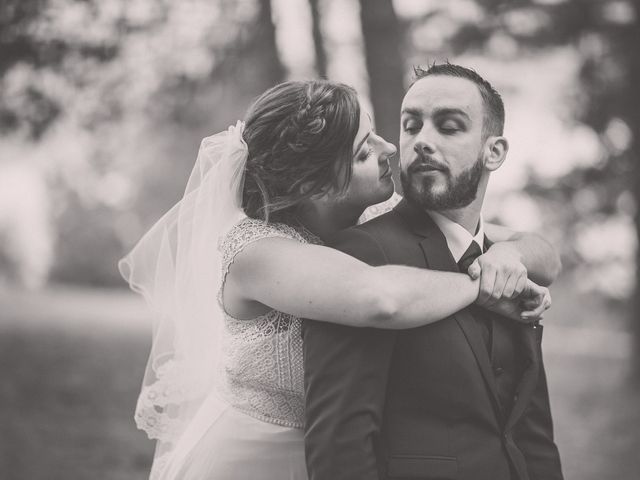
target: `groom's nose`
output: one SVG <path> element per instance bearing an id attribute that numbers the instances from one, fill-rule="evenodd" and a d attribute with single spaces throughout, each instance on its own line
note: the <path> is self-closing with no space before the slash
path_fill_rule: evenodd
<path id="1" fill-rule="evenodd" d="M 429 155 L 435 153 L 435 148 L 432 142 L 427 139 L 423 137 L 418 139 L 417 139 L 414 145 L 414 150 L 417 154 L 422 155 Z"/>
<path id="2" fill-rule="evenodd" d="M 434 131 L 433 126 L 428 123 L 425 123 L 418 133 L 415 139 L 414 150 L 417 154 L 422 155 L 432 155 L 435 151 L 435 145 L 433 141 L 434 135 Z"/>

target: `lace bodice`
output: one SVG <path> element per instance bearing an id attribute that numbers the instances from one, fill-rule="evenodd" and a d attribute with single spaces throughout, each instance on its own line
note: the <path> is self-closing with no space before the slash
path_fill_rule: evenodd
<path id="1" fill-rule="evenodd" d="M 403 197 L 397 193 L 395 191 L 392 196 L 387 200 L 378 204 L 372 205 L 367 208 L 363 213 L 358 220 L 358 224 L 362 224 L 392 210 L 402 199 Z"/>
<path id="2" fill-rule="evenodd" d="M 221 289 L 217 297 L 224 314 L 224 331 L 222 339 L 223 356 L 220 389 L 222 397 L 236 408 L 264 421 L 301 429 L 304 421 L 302 342 L 300 318 L 274 310 L 251 320 L 239 320 L 224 312 Z M 260 239 L 271 237 L 291 238 L 304 243 L 319 243 L 318 239 L 308 232 L 282 224 L 270 224 L 256 219 L 245 219 L 232 228 L 219 245 L 222 255 L 222 287 L 230 266 L 238 253 L 249 244 Z"/>

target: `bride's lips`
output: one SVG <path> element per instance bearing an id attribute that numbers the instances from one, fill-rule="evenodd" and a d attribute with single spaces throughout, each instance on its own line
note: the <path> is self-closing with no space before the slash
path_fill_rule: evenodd
<path id="1" fill-rule="evenodd" d="M 379 177 L 379 179 L 383 179 L 388 177 L 392 174 L 390 165 L 387 164 L 384 171 L 382 173 Z"/>

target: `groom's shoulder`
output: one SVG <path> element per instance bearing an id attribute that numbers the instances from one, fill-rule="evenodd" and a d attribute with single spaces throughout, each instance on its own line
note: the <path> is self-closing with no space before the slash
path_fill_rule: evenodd
<path id="1" fill-rule="evenodd" d="M 388 237 L 394 237 L 402 234 L 405 230 L 405 226 L 401 216 L 394 209 L 374 218 L 346 230 L 359 230 L 382 240 Z"/>
<path id="2" fill-rule="evenodd" d="M 401 234 L 404 229 L 400 216 L 394 209 L 365 222 L 342 230 L 336 233 L 333 238 L 348 238 L 352 237 L 359 238 L 370 237 L 379 241 L 383 241 L 389 237 L 393 237 Z"/>
<path id="3" fill-rule="evenodd" d="M 383 264 L 388 262 L 388 249 L 402 232 L 403 227 L 397 213 L 393 210 L 364 223 L 339 231 L 330 238 L 327 244 L 332 247 L 342 251 L 371 264 Z"/>

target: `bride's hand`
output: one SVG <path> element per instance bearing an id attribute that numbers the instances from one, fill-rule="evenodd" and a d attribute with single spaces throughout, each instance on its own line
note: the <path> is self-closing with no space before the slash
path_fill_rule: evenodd
<path id="1" fill-rule="evenodd" d="M 551 305 L 551 297 L 548 288 L 540 286 L 530 280 L 527 280 L 523 289 L 519 296 L 515 298 L 510 298 L 504 297 L 499 299 L 491 305 L 484 305 L 484 308 L 504 316 L 523 323 L 532 323 L 543 318 L 543 314 Z"/>
<path id="2" fill-rule="evenodd" d="M 515 247 L 508 242 L 494 243 L 484 254 L 478 257 L 470 266 L 467 273 L 474 279 L 480 279 L 480 292 L 476 303 L 480 306 L 487 308 L 503 297 L 514 299 L 521 295 L 525 287 L 528 273 L 526 268 L 522 262 L 521 255 Z"/>

